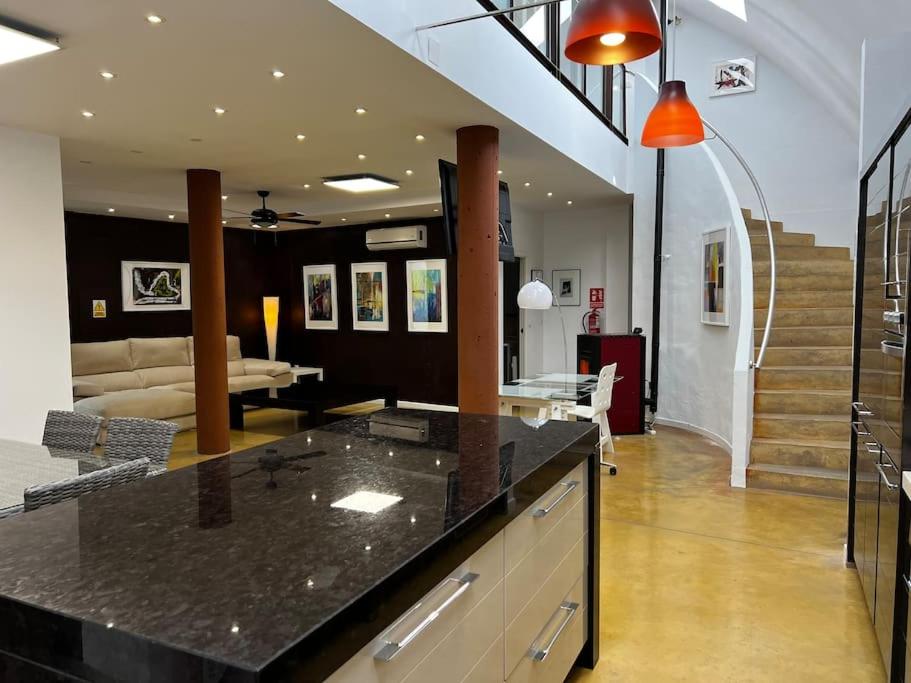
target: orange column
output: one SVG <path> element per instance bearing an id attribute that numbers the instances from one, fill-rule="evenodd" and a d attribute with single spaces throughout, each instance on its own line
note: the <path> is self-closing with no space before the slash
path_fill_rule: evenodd
<path id="1" fill-rule="evenodd" d="M 217 170 L 191 169 L 187 171 L 187 186 L 189 222 L 192 320 L 194 344 L 196 413 L 197 417 L 197 449 L 200 454 L 209 455 L 227 453 L 230 449 L 228 410 L 225 285 L 223 229 L 221 221 L 221 197 L 220 174 Z"/>
<path id="2" fill-rule="evenodd" d="M 499 162 L 498 129 L 487 126 L 471 126 L 457 130 L 458 202 L 458 341 L 459 407 L 461 412 L 498 415 L 498 356 L 499 350 L 498 327 L 498 168 Z"/>

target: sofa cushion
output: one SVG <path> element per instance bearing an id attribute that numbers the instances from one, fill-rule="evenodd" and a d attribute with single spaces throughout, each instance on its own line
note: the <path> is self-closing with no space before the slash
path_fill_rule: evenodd
<path id="1" fill-rule="evenodd" d="M 117 340 L 119 341 L 84 343 L 75 343 L 71 345 L 72 372 L 74 376 L 93 375 L 115 372 L 128 371 L 133 370 L 130 353 L 130 346 L 128 340 Z"/>
<path id="2" fill-rule="evenodd" d="M 97 396 L 104 394 L 104 388 L 100 385 L 93 383 L 74 379 L 73 384 L 73 394 L 74 398 L 81 398 Z"/>
<path id="3" fill-rule="evenodd" d="M 173 366 L 190 366 L 186 337 L 167 337 L 165 338 L 128 338 L 132 357 L 133 369 Z"/>
<path id="4" fill-rule="evenodd" d="M 226 341 L 227 349 L 227 359 L 229 362 L 242 360 L 242 356 L 239 337 L 234 335 L 227 335 Z M 186 338 L 187 342 L 190 364 L 195 363 L 194 346 L 194 341 L 192 336 Z"/>
<path id="5" fill-rule="evenodd" d="M 166 388 L 154 388 L 150 389 L 130 390 L 110 393 L 77 401 L 74 405 L 75 412 L 97 415 L 105 418 L 116 417 L 140 417 L 163 420 L 193 414 L 195 410 L 195 395 Z"/>
<path id="6" fill-rule="evenodd" d="M 147 368 L 136 370 L 136 374 L 140 376 L 144 387 L 148 388 L 169 385 L 184 382 L 192 382 L 194 379 L 194 368 L 188 365 L 182 366 L 174 366 Z"/>
<path id="7" fill-rule="evenodd" d="M 242 391 L 263 388 L 271 388 L 276 386 L 272 377 L 264 375 L 243 375 L 245 376 L 230 377 L 228 380 L 229 391 Z"/>
<path id="8" fill-rule="evenodd" d="M 243 361 L 246 375 L 267 375 L 271 377 L 275 377 L 289 373 L 291 368 L 290 364 L 286 362 L 272 361 L 261 359 L 246 359 Z"/>
<path id="9" fill-rule="evenodd" d="M 140 376 L 135 372 L 112 372 L 94 375 L 83 375 L 72 378 L 77 382 L 88 383 L 100 386 L 106 392 L 115 392 L 134 389 L 141 389 L 143 385 Z"/>
<path id="10" fill-rule="evenodd" d="M 195 394 L 195 382 L 191 381 L 192 382 L 186 382 L 173 384 L 169 385 L 165 388 L 188 393 Z"/>
<path id="11" fill-rule="evenodd" d="M 245 362 L 242 360 L 229 360 L 227 365 L 228 365 L 228 377 L 242 376 L 246 374 L 245 367 Z"/>

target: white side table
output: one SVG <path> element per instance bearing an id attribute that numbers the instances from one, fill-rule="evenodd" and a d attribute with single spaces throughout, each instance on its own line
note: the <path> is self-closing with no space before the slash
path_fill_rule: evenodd
<path id="1" fill-rule="evenodd" d="M 323 369 L 316 367 L 292 366 L 291 367 L 290 371 L 294 378 L 294 382 L 299 382 L 303 377 L 312 376 L 316 376 L 318 381 L 323 381 Z"/>

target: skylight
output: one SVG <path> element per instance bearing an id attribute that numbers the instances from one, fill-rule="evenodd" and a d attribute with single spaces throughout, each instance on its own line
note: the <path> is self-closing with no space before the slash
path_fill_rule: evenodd
<path id="1" fill-rule="evenodd" d="M 60 49 L 56 43 L 52 42 L 6 26 L 0 25 L 0 64 L 5 64 Z"/>
<path id="2" fill-rule="evenodd" d="M 709 0 L 709 2 L 730 13 L 742 20 L 747 21 L 745 4 L 745 0 Z"/>

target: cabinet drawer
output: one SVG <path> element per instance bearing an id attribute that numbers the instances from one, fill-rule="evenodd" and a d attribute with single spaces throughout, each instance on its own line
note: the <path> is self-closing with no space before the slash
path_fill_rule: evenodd
<path id="1" fill-rule="evenodd" d="M 564 477 L 553 487 L 505 528 L 506 572 L 512 570 L 522 559 L 562 518 L 587 492 L 586 463 L 582 463 Z"/>
<path id="2" fill-rule="evenodd" d="M 463 679 L 463 683 L 490 683 L 503 680 L 504 654 L 504 639 L 502 633 L 482 657 L 467 676 Z"/>
<path id="3" fill-rule="evenodd" d="M 479 604 L 496 588 L 501 587 L 488 603 L 497 603 L 500 610 L 502 604 L 503 554 L 503 532 L 493 538 L 406 612 L 403 616 L 348 661 L 328 679 L 333 683 L 400 683 L 465 620 L 470 620 L 469 631 L 476 626 L 472 615 Z M 477 650 L 477 656 L 482 655 L 497 634 L 493 633 L 485 646 Z M 463 663 L 462 677 L 467 674 L 474 662 L 467 661 Z M 488 619 L 487 614 L 481 609 L 476 616 Z M 432 618 L 433 612 L 438 612 L 438 617 Z M 480 625 L 476 625 L 479 631 L 485 629 Z"/>
<path id="4" fill-rule="evenodd" d="M 551 529 L 511 570 L 507 568 L 506 577 L 506 598 L 505 613 L 506 624 L 510 623 L 532 598 L 567 555 L 584 535 L 586 501 L 584 497 L 575 503 Z M 585 558 L 579 560 L 578 572 L 581 573 Z"/>
<path id="5" fill-rule="evenodd" d="M 507 679 L 507 683 L 551 683 L 565 680 L 573 665 L 585 641 L 584 580 L 581 576 L 563 599 L 554 605 L 549 619 L 542 629 L 526 643 L 524 652 L 518 664 Z M 546 656 L 543 655 L 543 649 L 550 646 Z M 575 612 L 569 609 L 571 605 L 576 605 Z"/>
<path id="6" fill-rule="evenodd" d="M 507 617 L 506 631 L 505 661 L 507 674 L 517 667 L 526 656 L 533 641 L 547 625 L 562 601 L 567 600 L 565 596 L 571 592 L 576 584 L 583 585 L 580 581 L 584 574 L 584 565 L 587 535 L 583 535 L 549 573 L 544 573 L 537 578 L 537 590 L 511 620 Z M 584 605 L 581 593 L 571 601 Z M 507 591 L 510 589 L 507 576 Z"/>

